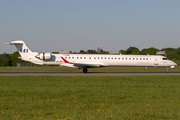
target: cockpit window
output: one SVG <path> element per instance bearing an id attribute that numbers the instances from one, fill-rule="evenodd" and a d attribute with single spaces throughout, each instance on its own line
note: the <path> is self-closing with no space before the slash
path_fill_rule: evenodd
<path id="1" fill-rule="evenodd" d="M 163 58 L 163 60 L 170 60 L 167 58 Z"/>

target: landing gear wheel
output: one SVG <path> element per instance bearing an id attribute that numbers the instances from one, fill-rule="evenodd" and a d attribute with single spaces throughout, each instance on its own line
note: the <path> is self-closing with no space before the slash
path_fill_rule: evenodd
<path id="1" fill-rule="evenodd" d="M 83 71 L 85 73 L 87 73 L 88 69 L 87 71 L 87 68 L 84 68 Z"/>
<path id="2" fill-rule="evenodd" d="M 166 72 L 168 73 L 169 71 L 167 68 Z"/>

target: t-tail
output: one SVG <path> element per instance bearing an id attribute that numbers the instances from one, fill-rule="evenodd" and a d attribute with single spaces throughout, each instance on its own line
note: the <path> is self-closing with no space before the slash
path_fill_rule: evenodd
<path id="1" fill-rule="evenodd" d="M 14 41 L 10 42 L 10 45 L 15 45 L 18 51 L 21 56 L 22 57 L 18 57 L 21 59 L 26 56 L 31 55 L 33 52 L 28 48 L 24 42 L 19 40 L 20 41 Z"/>
<path id="2" fill-rule="evenodd" d="M 51 53 L 44 53 L 32 52 L 26 45 L 24 41 L 18 40 L 19 41 L 14 41 L 10 42 L 10 45 L 15 45 L 21 57 L 18 57 L 19 59 L 30 62 L 36 64 L 43 65 L 44 61 L 51 60 L 52 58 L 52 57 Z"/>

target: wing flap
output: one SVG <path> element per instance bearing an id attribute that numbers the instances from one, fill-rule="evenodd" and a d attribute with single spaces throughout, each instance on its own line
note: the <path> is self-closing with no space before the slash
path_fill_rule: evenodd
<path id="1" fill-rule="evenodd" d="M 60 66 L 67 67 L 76 68 L 73 64 L 65 63 L 61 64 L 60 65 Z"/>
<path id="2" fill-rule="evenodd" d="M 89 68 L 95 68 L 102 67 L 98 64 L 94 64 L 82 63 L 72 63 L 68 61 L 62 57 L 61 57 L 65 64 L 61 64 L 62 66 L 66 66 L 71 67 L 69 66 L 73 67 L 72 66 L 79 68 L 86 68 L 84 67 Z"/>

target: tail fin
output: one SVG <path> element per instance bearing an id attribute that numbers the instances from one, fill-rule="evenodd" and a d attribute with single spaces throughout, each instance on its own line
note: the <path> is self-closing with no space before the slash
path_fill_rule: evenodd
<path id="1" fill-rule="evenodd" d="M 31 54 L 32 52 L 26 45 L 24 42 L 25 41 L 14 41 L 10 42 L 10 45 L 15 45 L 19 53 L 22 57 L 25 55 Z"/>

